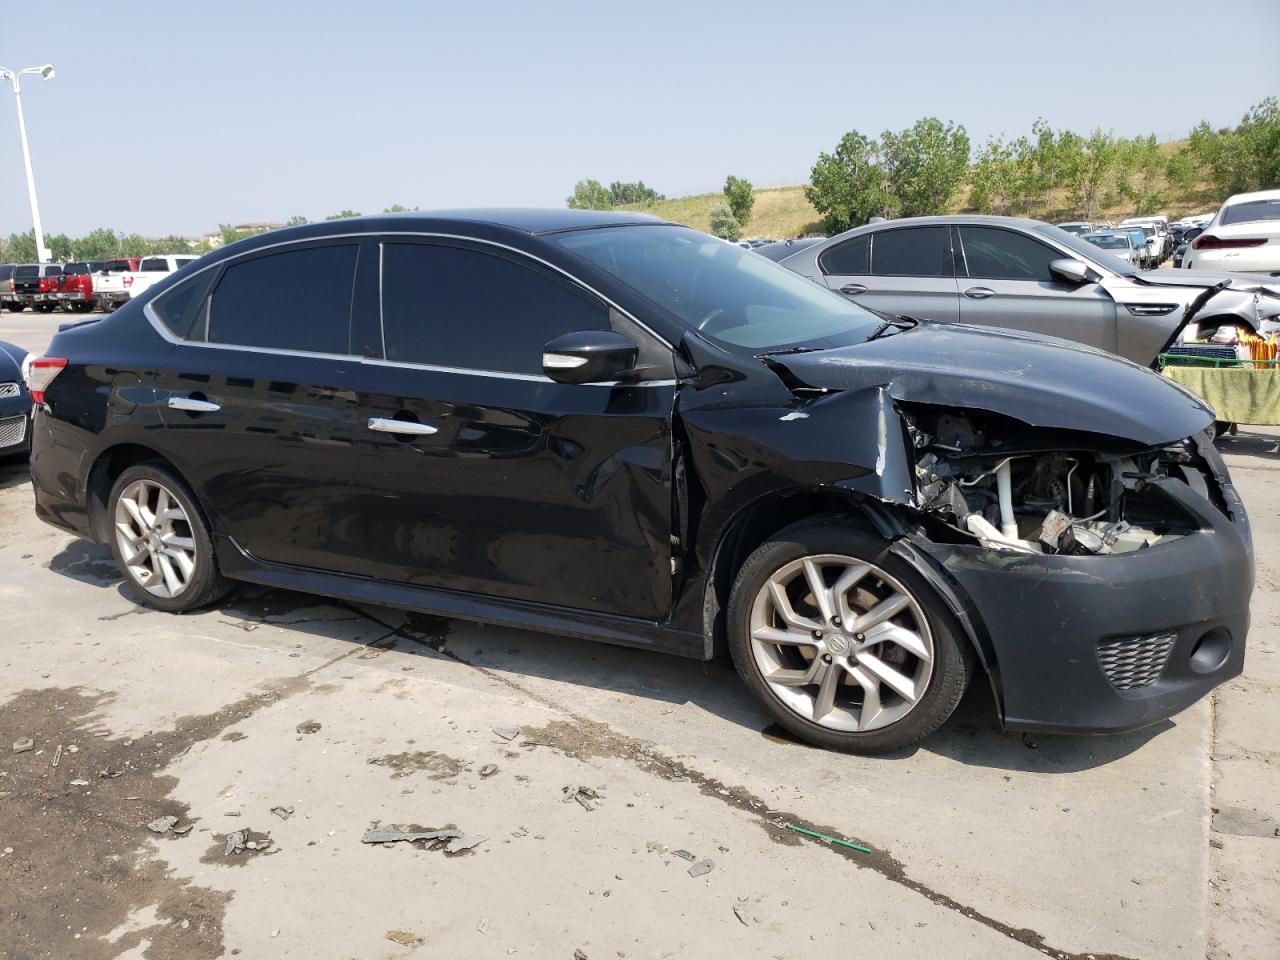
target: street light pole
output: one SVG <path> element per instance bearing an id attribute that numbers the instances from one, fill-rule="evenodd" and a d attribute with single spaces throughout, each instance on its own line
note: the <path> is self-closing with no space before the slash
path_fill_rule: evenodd
<path id="1" fill-rule="evenodd" d="M 52 252 L 44 245 L 44 237 L 38 208 L 38 204 L 21 99 L 20 76 L 30 74 L 38 74 L 47 80 L 54 76 L 54 68 L 47 64 L 41 67 L 30 67 L 15 71 L 0 67 L 0 79 L 7 79 L 11 81 L 16 103 L 24 165 L 32 215 L 37 258 L 40 263 L 48 262 L 52 257 Z"/>

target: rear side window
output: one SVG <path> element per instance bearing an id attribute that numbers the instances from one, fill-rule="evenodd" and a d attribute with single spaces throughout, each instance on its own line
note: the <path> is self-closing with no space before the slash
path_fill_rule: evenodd
<path id="1" fill-rule="evenodd" d="M 208 319 L 208 341 L 213 343 L 319 353 L 348 354 L 351 309 L 357 253 L 357 245 L 308 246 L 310 247 L 238 261 L 225 269 L 212 295 Z"/>
<path id="2" fill-rule="evenodd" d="M 218 274 L 217 269 L 209 269 L 163 293 L 151 303 L 151 308 L 174 335 L 180 338 L 203 340 L 206 332 L 210 288 Z"/>
<path id="3" fill-rule="evenodd" d="M 169 268 L 168 263 L 164 258 L 148 258 L 143 260 L 140 265 L 140 271 L 168 272 Z"/>
<path id="4" fill-rule="evenodd" d="M 866 275 L 870 273 L 869 265 L 870 259 L 870 238 L 864 235 L 851 239 L 833 247 L 822 254 L 819 263 L 822 273 L 829 275 Z"/>
<path id="5" fill-rule="evenodd" d="M 1047 265 L 1063 255 L 1056 250 L 1020 233 L 995 228 L 963 226 L 959 229 L 969 278 L 1022 280 L 1051 282 L 1055 280 Z"/>
<path id="6" fill-rule="evenodd" d="M 13 265 L 0 265 L 0 281 L 9 281 L 12 277 L 14 268 Z"/>
<path id="7" fill-rule="evenodd" d="M 425 244 L 387 243 L 382 248 L 382 317 L 386 359 L 391 361 L 524 374 L 542 374 L 541 353 L 546 342 L 566 332 L 610 328 L 608 311 L 603 305 L 555 277 L 501 256 L 464 248 Z"/>
<path id="8" fill-rule="evenodd" d="M 946 243 L 947 228 L 940 226 L 885 230 L 872 234 L 871 275 L 879 276 L 950 277 L 949 256 Z"/>

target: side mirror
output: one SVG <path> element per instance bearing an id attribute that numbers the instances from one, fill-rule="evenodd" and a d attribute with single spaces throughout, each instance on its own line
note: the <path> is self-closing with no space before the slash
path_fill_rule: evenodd
<path id="1" fill-rule="evenodd" d="M 639 350 L 638 345 L 626 336 L 611 330 L 591 330 L 564 334 L 549 341 L 543 348 L 542 363 L 544 374 L 558 383 L 581 384 L 608 382 L 635 368 Z"/>
<path id="2" fill-rule="evenodd" d="M 1060 258 L 1049 263 L 1049 270 L 1055 278 L 1069 283 L 1082 284 L 1098 279 L 1098 275 L 1085 262 L 1071 258 Z"/>

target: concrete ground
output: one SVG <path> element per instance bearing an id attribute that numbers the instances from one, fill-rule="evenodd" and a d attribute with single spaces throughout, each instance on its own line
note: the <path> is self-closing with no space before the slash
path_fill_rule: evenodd
<path id="1" fill-rule="evenodd" d="M 872 954 L 887 958 L 1259 958 L 1280 953 L 1280 564 L 1280 431 L 1251 430 L 1222 444 L 1255 523 L 1258 581 L 1245 675 L 1172 720 L 1132 734 L 1104 738 L 1024 737 L 997 730 L 990 695 L 976 683 L 955 717 L 917 751 L 875 760 L 811 750 L 777 734 L 727 666 L 243 587 L 214 609 L 179 618 L 139 608 L 116 574 L 106 549 L 77 541 L 34 520 L 24 465 L 0 470 L 0 958 L 216 957 L 385 958 L 413 957 L 801 957 Z M 485 841 L 453 855 L 423 843 L 363 844 L 372 825 L 432 830 L 454 826 Z M 0 336 L 38 350 L 61 317 L 0 316 Z M 854 840 L 871 853 L 825 844 L 787 829 L 787 823 Z M 27 737 L 34 748 L 13 754 L 9 745 Z"/>

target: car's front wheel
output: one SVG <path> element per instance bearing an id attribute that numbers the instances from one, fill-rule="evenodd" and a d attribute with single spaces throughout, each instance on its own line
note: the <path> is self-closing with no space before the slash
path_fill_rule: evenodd
<path id="1" fill-rule="evenodd" d="M 225 594 L 229 586 L 218 571 L 208 525 L 192 493 L 183 480 L 163 463 L 138 464 L 123 471 L 112 487 L 108 506 L 112 520 L 111 548 L 118 568 L 139 593 L 143 604 L 171 612 L 183 612 L 207 605 Z"/>
<path id="2" fill-rule="evenodd" d="M 935 731 L 953 712 L 967 686 L 974 659 L 953 620 L 931 587 L 907 564 L 889 552 L 887 542 L 837 519 L 798 522 L 754 550 L 735 580 L 728 611 L 729 646 L 739 674 L 787 731 L 819 746 L 853 752 L 878 753 L 907 747 Z"/>

